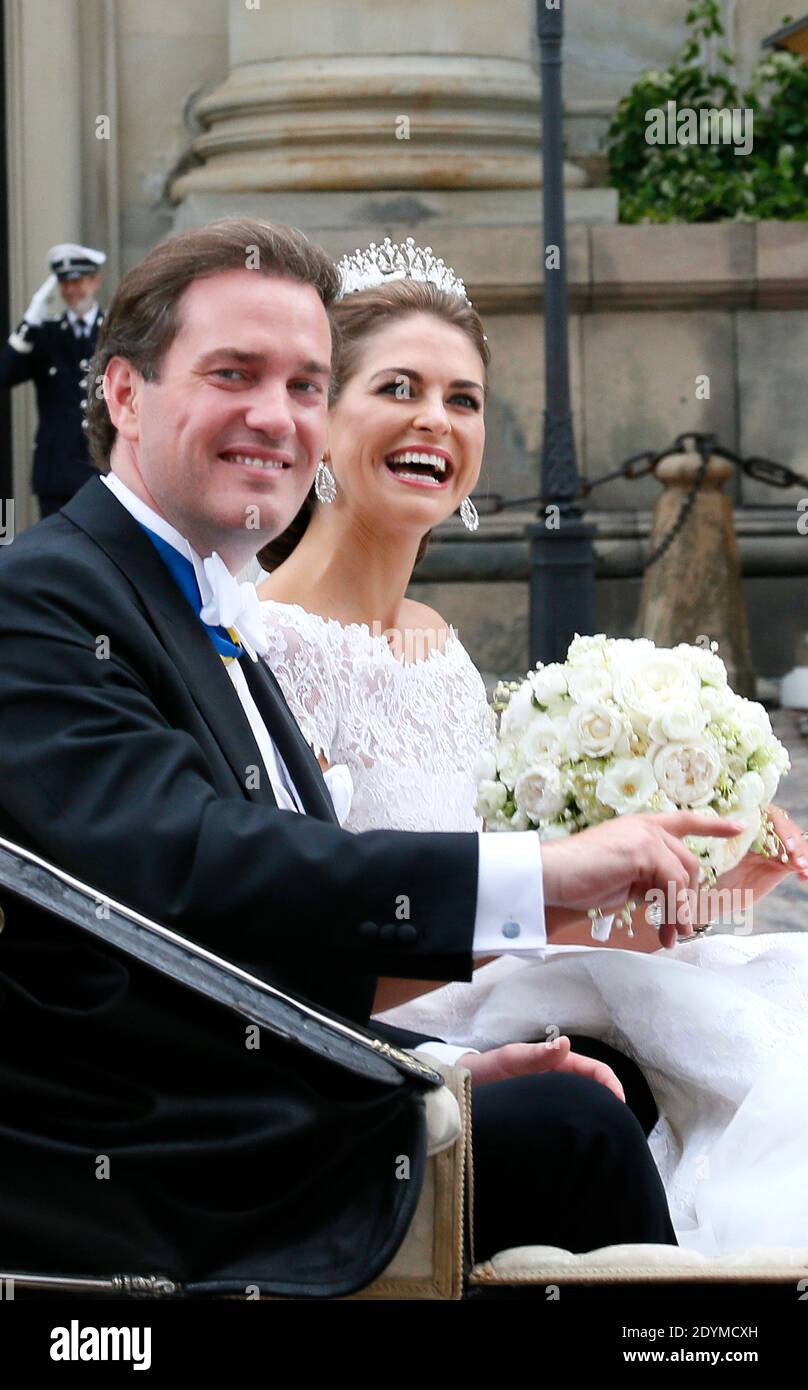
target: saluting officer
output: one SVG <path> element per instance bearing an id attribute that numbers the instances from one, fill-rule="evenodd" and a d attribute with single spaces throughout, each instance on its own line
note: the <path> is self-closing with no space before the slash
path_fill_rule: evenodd
<path id="1" fill-rule="evenodd" d="M 104 252 L 68 242 L 51 248 L 47 258 L 51 274 L 35 293 L 20 324 L 0 351 L 0 384 L 10 388 L 31 379 L 35 384 L 39 419 L 33 458 L 33 490 L 38 496 L 42 518 L 59 509 L 97 470 L 91 465 L 83 422 L 88 388 L 88 372 L 103 315 L 96 297 L 102 281 L 101 267 L 107 259 Z M 56 284 L 67 307 L 60 317 L 47 317 L 48 302 Z"/>

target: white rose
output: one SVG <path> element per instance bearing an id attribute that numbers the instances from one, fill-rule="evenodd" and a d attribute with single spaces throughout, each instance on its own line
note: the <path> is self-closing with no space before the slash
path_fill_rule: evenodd
<path id="1" fill-rule="evenodd" d="M 731 819 L 743 824 L 745 828 L 739 836 L 721 842 L 722 847 L 720 857 L 721 868 L 717 871 L 723 874 L 735 867 L 745 856 L 761 832 L 761 814 L 759 808 L 735 808 L 729 813 Z"/>
<path id="2" fill-rule="evenodd" d="M 606 757 L 619 748 L 622 753 L 628 753 L 628 739 L 621 717 L 615 708 L 602 703 L 574 705 L 569 714 L 569 745 L 576 753 L 585 757 Z"/>
<path id="3" fill-rule="evenodd" d="M 552 663 L 531 674 L 530 681 L 535 697 L 541 705 L 547 706 L 557 702 L 559 698 L 567 695 L 567 677 L 563 667 L 558 663 Z"/>
<path id="4" fill-rule="evenodd" d="M 671 741 L 686 741 L 698 738 L 705 728 L 709 718 L 708 713 L 698 701 L 681 702 L 671 700 L 648 724 L 648 737 L 655 743 L 661 744 Z"/>
<path id="5" fill-rule="evenodd" d="M 725 766 L 729 776 L 734 781 L 738 780 L 747 772 L 747 759 L 736 753 L 732 753 L 725 756 Z"/>
<path id="6" fill-rule="evenodd" d="M 651 653 L 641 653 L 635 656 L 617 673 L 615 681 L 615 698 L 625 706 L 640 732 L 645 732 L 651 719 L 658 715 L 666 704 L 675 703 L 679 705 L 697 704 L 700 686 L 697 676 L 679 657 L 666 649 L 658 649 Z"/>
<path id="7" fill-rule="evenodd" d="M 655 644 L 651 639 L 645 638 L 630 639 L 626 638 L 615 638 L 608 641 L 606 651 L 609 661 L 613 664 L 624 664 L 627 659 L 636 659 L 640 657 L 648 657 L 657 651 Z"/>
<path id="8" fill-rule="evenodd" d="M 736 697 L 740 705 L 743 717 L 751 723 L 755 724 L 767 735 L 772 735 L 772 728 L 768 713 L 763 705 L 758 702 L 752 701 L 742 697 Z"/>
<path id="9" fill-rule="evenodd" d="M 496 758 L 494 752 L 488 749 L 480 750 L 475 767 L 474 777 L 478 783 L 485 781 L 494 781 L 496 777 Z"/>
<path id="10" fill-rule="evenodd" d="M 616 759 L 612 765 L 602 773 L 597 782 L 596 795 L 600 802 L 621 814 L 639 811 L 646 807 L 650 798 L 657 789 L 658 784 L 651 764 L 646 757 L 624 757 Z"/>
<path id="11" fill-rule="evenodd" d="M 507 788 L 502 782 L 486 779 L 479 783 L 477 798 L 477 813 L 487 820 L 503 808 L 507 799 Z"/>
<path id="12" fill-rule="evenodd" d="M 761 816 L 758 808 L 735 807 L 724 817 L 740 824 L 744 827 L 742 833 L 729 839 L 689 836 L 685 838 L 685 843 L 699 856 L 706 853 L 712 866 L 719 877 L 735 868 L 748 851 L 760 832 Z M 712 808 L 706 808 L 699 814 L 710 815 L 716 814 Z"/>
<path id="13" fill-rule="evenodd" d="M 548 842 L 568 837 L 572 832 L 573 828 L 572 824 L 554 822 L 540 828 L 539 832 L 539 836 L 542 842 Z"/>
<path id="14" fill-rule="evenodd" d="M 777 767 L 773 761 L 760 766 L 759 773 L 763 783 L 763 793 L 762 804 L 766 805 L 770 804 L 775 795 L 779 783 L 780 777 Z"/>
<path id="15" fill-rule="evenodd" d="M 512 787 L 523 768 L 524 762 L 520 746 L 512 740 L 506 739 L 500 743 L 496 756 L 496 767 L 500 777 L 508 786 Z"/>
<path id="16" fill-rule="evenodd" d="M 732 721 L 736 713 L 736 698 L 731 690 L 727 687 L 706 686 L 701 689 L 699 699 L 702 706 L 707 712 L 710 718 L 718 722 L 725 721 Z"/>
<path id="17" fill-rule="evenodd" d="M 721 762 L 716 746 L 705 738 L 688 742 L 672 742 L 649 749 L 649 756 L 655 775 L 662 790 L 678 805 L 690 807 L 704 806 L 713 798 L 716 782 L 721 772 Z"/>
<path id="18" fill-rule="evenodd" d="M 727 687 L 728 681 L 726 667 L 720 656 L 708 649 L 686 644 L 678 644 L 673 650 L 682 656 L 695 670 L 700 680 L 708 687 L 719 689 Z"/>
<path id="19" fill-rule="evenodd" d="M 501 716 L 500 729 L 502 737 L 518 737 L 527 726 L 536 713 L 536 709 L 532 702 L 532 688 L 529 681 L 525 681 L 511 696 L 507 705 Z"/>
<path id="20" fill-rule="evenodd" d="M 752 723 L 741 724 L 738 730 L 738 750 L 742 757 L 746 759 L 763 747 L 766 741 L 766 735 L 759 725 Z"/>
<path id="21" fill-rule="evenodd" d="M 526 764 L 557 760 L 563 750 L 566 721 L 557 721 L 548 714 L 534 711 L 534 716 L 521 740 L 522 755 Z"/>
<path id="22" fill-rule="evenodd" d="M 605 667 L 584 665 L 570 670 L 568 674 L 568 686 L 570 698 L 576 703 L 583 704 L 597 702 L 611 697 L 613 693 L 613 678 Z"/>
<path id="23" fill-rule="evenodd" d="M 759 807 L 765 802 L 765 785 L 763 779 L 759 773 L 754 771 L 748 771 L 735 784 L 733 800 L 739 806 L 748 808 Z"/>
<path id="24" fill-rule="evenodd" d="M 558 769 L 552 764 L 534 766 L 520 776 L 515 787 L 515 797 L 517 808 L 533 821 L 557 815 L 563 808 L 566 802 L 566 795 Z"/>
<path id="25" fill-rule="evenodd" d="M 576 634 L 568 649 L 566 663 L 571 666 L 590 665 L 605 665 L 606 653 L 611 640 L 606 638 L 605 634 L 599 634 L 592 636 L 581 636 Z"/>

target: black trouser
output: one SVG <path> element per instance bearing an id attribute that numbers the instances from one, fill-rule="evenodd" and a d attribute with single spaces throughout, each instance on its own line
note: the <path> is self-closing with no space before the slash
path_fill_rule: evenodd
<path id="1" fill-rule="evenodd" d="M 474 1195 L 474 1254 L 477 1261 L 519 1245 L 554 1245 L 577 1253 L 612 1244 L 633 1243 L 678 1244 L 670 1219 L 665 1191 L 645 1138 L 657 1118 L 656 1107 L 643 1075 L 631 1060 L 595 1040 L 570 1035 L 572 1050 L 609 1062 L 627 1093 L 625 1105 L 601 1083 L 574 1074 L 546 1073 L 475 1087 L 472 1098 L 472 1140 Z"/>
<path id="2" fill-rule="evenodd" d="M 67 503 L 71 498 L 72 494 L 38 494 L 38 498 L 40 509 L 40 520 L 48 516 L 57 511 Z"/>

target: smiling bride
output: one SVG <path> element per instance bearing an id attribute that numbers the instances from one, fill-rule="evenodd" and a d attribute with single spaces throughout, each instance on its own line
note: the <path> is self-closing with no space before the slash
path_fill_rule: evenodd
<path id="1" fill-rule="evenodd" d="M 308 742 L 326 770 L 348 769 L 352 790 L 343 799 L 343 823 L 354 832 L 387 828 L 455 832 L 483 828 L 476 807 L 475 768 L 495 736 L 484 685 L 456 631 L 438 613 L 405 595 L 432 528 L 458 511 L 469 530 L 479 524 L 470 496 L 478 483 L 483 457 L 489 351 L 481 322 L 454 273 L 410 240 L 396 248 L 388 243 L 342 261 L 343 294 L 333 311 L 334 341 L 328 444 L 310 495 L 292 525 L 258 556 L 266 573 L 259 588 L 272 668 Z M 663 951 L 658 931 L 640 921 L 633 942 L 616 932 L 608 942 L 592 945 L 589 920 L 566 913 L 563 929 L 537 960 L 508 956 L 477 966 L 473 982 L 382 981 L 374 1012 L 469 1051 L 546 1038 L 551 1027 L 568 1035 L 577 1051 L 611 1065 L 645 1131 L 664 1183 L 678 1240 L 708 1254 L 755 1244 L 808 1244 L 808 1192 L 803 1177 L 808 1135 L 808 937 L 787 933 L 758 937 L 730 935 L 686 939 Z M 760 897 L 793 872 L 808 878 L 808 846 L 796 826 L 775 810 L 771 816 L 791 855 L 784 865 L 747 854 L 731 883 Z"/>

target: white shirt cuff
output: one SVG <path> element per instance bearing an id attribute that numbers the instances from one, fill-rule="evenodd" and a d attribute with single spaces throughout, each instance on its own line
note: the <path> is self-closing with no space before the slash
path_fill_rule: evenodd
<path id="1" fill-rule="evenodd" d="M 473 957 L 506 954 L 544 958 L 547 939 L 544 916 L 543 877 L 540 841 L 535 830 L 503 833 L 479 833 L 478 890 L 472 949 Z"/>
<path id="2" fill-rule="evenodd" d="M 435 1041 L 420 1044 L 411 1050 L 417 1053 L 421 1052 L 431 1056 L 436 1060 L 450 1066 L 455 1065 L 459 1058 L 468 1052 L 478 1053 L 480 1050 L 471 1047 L 447 1044 L 442 1042 Z"/>

